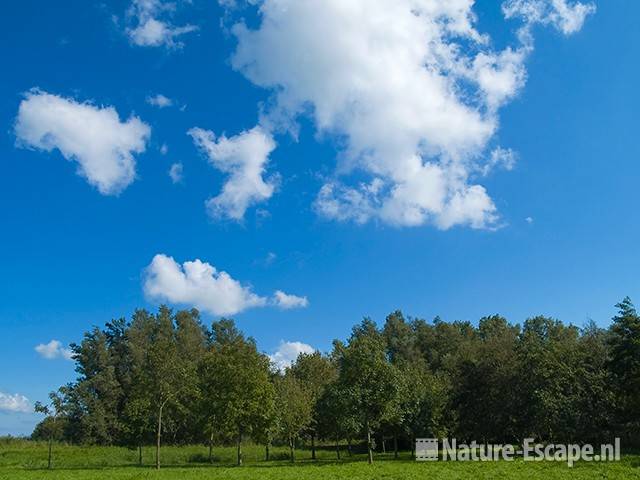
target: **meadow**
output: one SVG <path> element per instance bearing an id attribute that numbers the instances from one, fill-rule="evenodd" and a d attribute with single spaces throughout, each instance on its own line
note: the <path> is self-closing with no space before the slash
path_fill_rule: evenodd
<path id="1" fill-rule="evenodd" d="M 272 447 L 272 460 L 264 461 L 264 447 L 248 445 L 243 447 L 245 463 L 242 467 L 235 466 L 235 447 L 219 447 L 215 449 L 213 463 L 208 463 L 208 450 L 205 446 L 162 447 L 163 468 L 158 472 L 153 468 L 154 452 L 151 447 L 143 449 L 143 466 L 138 465 L 138 451 L 116 447 L 88 447 L 61 445 L 54 446 L 53 470 L 47 470 L 47 444 L 40 442 L 14 440 L 0 442 L 0 480 L 58 479 L 63 480 L 127 480 L 162 479 L 197 480 L 201 479 L 248 480 L 256 479 L 275 480 L 316 480 L 427 479 L 431 480 L 478 479 L 621 479 L 640 478 L 640 455 L 624 455 L 620 462 L 602 463 L 579 462 L 571 469 L 565 463 L 547 462 L 526 462 L 519 460 L 512 462 L 414 462 L 408 452 L 403 452 L 397 461 L 392 454 L 376 454 L 374 465 L 367 465 L 365 454 L 347 455 L 346 449 L 342 453 L 342 459 L 338 462 L 334 451 L 329 448 L 318 450 L 317 461 L 310 460 L 310 451 L 298 450 L 296 464 L 289 463 L 286 447 Z"/>

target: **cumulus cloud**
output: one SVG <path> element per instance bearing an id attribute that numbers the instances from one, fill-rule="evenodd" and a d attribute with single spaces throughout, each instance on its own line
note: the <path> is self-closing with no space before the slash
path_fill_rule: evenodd
<path id="1" fill-rule="evenodd" d="M 15 413 L 28 413 L 33 411 L 31 404 L 27 397 L 19 394 L 7 394 L 0 391 L 0 411 L 5 411 Z"/>
<path id="2" fill-rule="evenodd" d="M 271 131 L 296 131 L 299 115 L 311 114 L 320 135 L 336 137 L 343 146 L 336 178 L 327 179 L 316 200 L 316 211 L 329 218 L 362 223 L 375 219 L 401 226 L 432 224 L 442 229 L 461 224 L 477 228 L 491 228 L 499 222 L 496 208 L 485 188 L 470 179 L 480 161 L 493 162 L 486 155 L 499 123 L 498 110 L 520 92 L 526 80 L 525 60 L 533 48 L 530 35 L 519 34 L 513 45 L 496 51 L 487 35 L 477 31 L 473 0 L 255 0 L 244 4 L 258 6 L 260 22 L 254 30 L 240 20 L 230 28 L 238 41 L 231 64 L 256 85 L 275 92 L 262 111 L 261 125 Z M 573 15 L 580 17 L 585 8 L 559 0 L 543 2 L 551 5 L 564 32 L 578 29 L 582 22 L 568 20 Z M 505 3 L 505 15 L 523 17 L 516 7 L 508 6 L 516 0 Z M 222 0 L 222 5 L 241 3 Z"/>
<path id="3" fill-rule="evenodd" d="M 197 147 L 206 154 L 212 166 L 229 176 L 220 194 L 207 200 L 206 205 L 209 214 L 214 218 L 226 218 L 238 221 L 243 219 L 246 211 L 250 206 L 268 200 L 273 194 L 276 186 L 274 179 L 265 179 L 264 177 L 270 153 L 275 149 L 276 144 L 271 134 L 259 126 L 229 138 L 223 135 L 217 139 L 213 132 L 197 128 L 190 129 L 188 133 L 192 138 Z"/>
<path id="4" fill-rule="evenodd" d="M 226 271 L 219 271 L 213 266 L 198 259 L 185 262 L 181 265 L 171 257 L 159 253 L 153 259 L 151 263 L 146 269 L 144 283 L 144 292 L 150 298 L 177 304 L 189 305 L 216 315 L 232 315 L 253 307 L 261 307 L 267 305 L 267 298 L 259 296 L 252 292 L 251 288 L 234 279 Z"/>
<path id="5" fill-rule="evenodd" d="M 301 297 L 294 295 L 288 294 L 278 289 L 274 294 L 273 299 L 274 304 L 279 307 L 285 309 L 306 308 L 309 304 L 307 297 Z"/>
<path id="6" fill-rule="evenodd" d="M 527 23 L 532 24 L 538 23 L 552 25 L 566 35 L 570 35 L 580 31 L 587 17 L 596 12 L 596 6 L 592 3 L 575 2 L 571 3 L 566 0 L 506 0 L 503 4 L 503 12 L 507 18 L 519 17 L 524 19 Z"/>
<path id="7" fill-rule="evenodd" d="M 183 167 L 182 163 L 176 163 L 172 164 L 169 170 L 169 176 L 174 184 L 176 183 L 180 183 L 183 179 Z"/>
<path id="8" fill-rule="evenodd" d="M 114 107 L 100 107 L 86 102 L 81 103 L 74 100 L 38 90 L 32 90 L 26 94 L 24 99 L 20 104 L 15 126 L 17 145 L 49 152 L 57 148 L 65 158 L 78 164 L 78 173 L 105 195 L 117 195 L 134 181 L 136 172 L 135 154 L 144 152 L 151 130 L 149 126 L 133 115 L 123 123 Z"/>
<path id="9" fill-rule="evenodd" d="M 151 105 L 160 108 L 164 108 L 172 106 L 174 104 L 173 100 L 161 94 L 158 94 L 153 96 L 149 96 L 146 98 L 146 102 Z"/>
<path id="10" fill-rule="evenodd" d="M 45 344 L 40 344 L 35 347 L 35 351 L 44 358 L 51 360 L 61 358 L 68 360 L 73 360 L 73 352 L 69 349 L 64 347 L 60 341 L 54 339 L 49 342 Z"/>
<path id="11" fill-rule="evenodd" d="M 170 303 L 192 306 L 215 315 L 234 315 L 250 308 L 274 306 L 284 309 L 301 308 L 308 306 L 308 298 L 287 294 L 279 289 L 270 297 L 261 296 L 254 293 L 250 287 L 232 278 L 227 272 L 218 270 L 212 265 L 198 259 L 180 264 L 171 257 L 163 254 L 157 254 L 153 259 L 151 264 L 145 268 L 143 288 L 145 295 L 152 300 L 166 301 Z"/>
<path id="12" fill-rule="evenodd" d="M 282 372 L 294 362 L 295 362 L 298 357 L 301 353 L 310 354 L 316 351 L 312 346 L 301 342 L 289 342 L 281 341 L 279 347 L 273 354 L 269 356 L 276 369 Z"/>
<path id="13" fill-rule="evenodd" d="M 172 48 L 179 48 L 183 46 L 182 42 L 177 39 L 183 35 L 198 30 L 198 27 L 193 25 L 175 26 L 169 21 L 166 18 L 172 14 L 176 8 L 176 3 L 162 0 L 133 0 L 129 9 L 127 15 L 132 26 L 127 29 L 127 33 L 133 45 L 147 47 L 155 47 L 164 46 Z"/>

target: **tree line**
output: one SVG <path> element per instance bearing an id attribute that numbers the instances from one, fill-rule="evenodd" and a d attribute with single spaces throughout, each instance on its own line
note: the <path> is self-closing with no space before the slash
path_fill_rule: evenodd
<path id="1" fill-rule="evenodd" d="M 475 325 L 466 321 L 449 322 L 407 318 L 399 311 L 391 313 L 380 328 L 368 317 L 355 326 L 347 341 L 335 340 L 330 353 L 301 354 L 287 370 L 279 372 L 251 338 L 246 336 L 227 318 L 205 327 L 196 309 L 174 312 L 163 305 L 156 314 L 137 309 L 130 320 L 117 319 L 85 333 L 81 342 L 71 346 L 79 378 L 50 394 L 50 402 L 35 407 L 47 417 L 33 430 L 33 439 L 60 440 L 77 444 L 122 445 L 139 448 L 141 463 L 143 446 L 154 445 L 156 467 L 161 468 L 161 444 L 207 444 L 211 461 L 215 445 L 236 444 L 238 464 L 242 464 L 242 443 L 247 439 L 264 445 L 267 461 L 271 444 L 288 445 L 291 462 L 295 460 L 297 444 L 304 442 L 315 460 L 317 444 L 334 445 L 338 460 L 341 454 L 340 445 L 346 442 L 348 455 L 357 445 L 367 452 L 368 461 L 373 463 L 374 451 L 393 451 L 397 458 L 399 448 L 412 448 L 416 437 L 446 437 L 490 443 L 519 443 L 526 437 L 543 442 L 608 443 L 616 436 L 622 438 L 623 448 L 640 444 L 640 317 L 627 297 L 617 305 L 618 312 L 607 330 L 590 322 L 582 329 L 542 315 L 527 319 L 522 325 L 512 324 L 499 315 L 484 317 Z"/>

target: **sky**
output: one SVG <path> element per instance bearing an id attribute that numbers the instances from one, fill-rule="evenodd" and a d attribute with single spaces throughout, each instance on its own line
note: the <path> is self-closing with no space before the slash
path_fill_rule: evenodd
<path id="1" fill-rule="evenodd" d="M 31 413 L 33 403 L 76 376 L 68 347 L 92 327 L 164 303 L 174 308 L 199 307 L 206 323 L 229 316 L 281 367 L 302 351 L 329 350 L 333 339 L 347 337 L 353 325 L 368 315 L 380 324 L 396 308 L 415 318 L 475 321 L 497 312 L 516 324 L 539 313 L 581 326 L 591 319 L 606 328 L 622 297 L 640 298 L 638 281 L 640 225 L 637 216 L 638 136 L 640 32 L 635 25 L 640 9 L 637 1 L 494 0 L 255 0 L 135 0 L 46 2 L 27 0 L 5 4 L 0 19 L 0 56 L 5 66 L 0 77 L 0 297 L 0 434 L 29 434 L 40 417 Z"/>

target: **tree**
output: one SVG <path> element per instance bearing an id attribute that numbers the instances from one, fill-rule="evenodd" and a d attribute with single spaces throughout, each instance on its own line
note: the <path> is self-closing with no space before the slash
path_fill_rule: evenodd
<path id="1" fill-rule="evenodd" d="M 199 389 L 199 369 L 208 347 L 208 332 L 201 322 L 199 313 L 197 309 L 178 311 L 175 315 L 175 337 L 177 353 L 183 364 L 183 385 L 178 394 L 178 399 L 174 403 L 172 419 L 173 429 L 173 435 L 185 443 L 197 443 L 203 440 L 203 430 L 197 416 L 201 402 L 201 395 Z"/>
<path id="2" fill-rule="evenodd" d="M 111 351 L 107 334 L 95 326 L 90 332 L 85 333 L 81 343 L 71 345 L 76 364 L 76 372 L 80 375 L 70 396 L 77 405 L 77 410 L 83 413 L 77 420 L 79 424 L 80 441 L 88 443 L 107 445 L 115 443 L 120 435 L 122 426 L 121 422 L 120 407 L 123 402 L 123 390 L 118 378 L 115 365 L 116 358 Z"/>
<path id="3" fill-rule="evenodd" d="M 274 395 L 274 388 L 269 375 L 269 358 L 258 352 L 253 338 L 245 339 L 230 319 L 213 323 L 212 349 L 204 356 L 201 382 L 205 384 L 203 397 L 203 401 L 210 405 L 210 420 L 217 423 L 219 429 L 235 437 L 237 448 L 237 464 L 242 465 L 242 437 L 259 430 L 273 409 Z"/>
<path id="4" fill-rule="evenodd" d="M 34 412 L 46 415 L 45 419 L 39 426 L 42 435 L 48 439 L 48 469 L 52 469 L 52 449 L 53 441 L 62 437 L 62 426 L 59 419 L 64 412 L 64 406 L 62 397 L 56 392 L 49 393 L 50 404 L 44 404 L 40 402 L 36 402 L 34 406 Z"/>
<path id="5" fill-rule="evenodd" d="M 162 305 L 157 315 L 151 315 L 144 311 L 136 312 L 129 333 L 129 338 L 132 360 L 132 371 L 135 387 L 132 392 L 131 399 L 136 405 L 136 420 L 143 423 L 144 409 L 149 408 L 148 417 L 155 417 L 156 457 L 156 468 L 160 470 L 160 447 L 167 407 L 180 401 L 179 395 L 195 387 L 191 378 L 188 357 L 181 356 L 178 349 L 174 321 L 171 310 Z"/>
<path id="6" fill-rule="evenodd" d="M 497 442 L 503 440 L 513 441 L 517 437 L 513 427 L 513 420 L 518 414 L 509 396 L 503 394 L 515 383 L 518 364 L 516 350 L 519 332 L 519 327 L 509 325 L 506 319 L 498 315 L 494 315 L 480 319 L 473 353 L 462 362 L 454 387 L 452 403 L 457 412 L 457 437 L 484 440 L 488 442 Z"/>
<path id="7" fill-rule="evenodd" d="M 312 420 L 313 407 L 311 391 L 296 377 L 291 372 L 287 372 L 283 377 L 277 379 L 275 383 L 276 389 L 276 409 L 278 413 L 278 417 L 279 425 L 283 435 L 287 440 L 290 450 L 290 462 L 295 462 L 295 443 L 298 437 L 303 430 L 308 427 Z"/>
<path id="8" fill-rule="evenodd" d="M 389 359 L 394 365 L 398 366 L 415 362 L 420 362 L 422 359 L 416 343 L 416 336 L 411 325 L 406 321 L 402 312 L 398 310 L 387 316 L 383 330 L 383 334 Z"/>
<path id="9" fill-rule="evenodd" d="M 398 370 L 388 362 L 385 350 L 385 343 L 372 320 L 366 319 L 359 325 L 354 327 L 352 335 L 339 361 L 339 376 L 338 381 L 348 400 L 349 407 L 361 417 L 366 439 L 369 463 L 373 463 L 373 453 L 371 437 L 372 429 L 376 428 L 385 417 L 390 406 L 395 400 L 399 391 L 399 377 Z"/>
<path id="10" fill-rule="evenodd" d="M 611 388 L 615 383 L 607 366 L 609 360 L 608 341 L 610 335 L 608 331 L 597 327 L 591 320 L 581 331 L 578 348 L 579 359 L 576 375 L 581 385 L 581 394 L 577 407 L 579 417 L 577 423 L 578 427 L 577 438 L 589 443 L 596 444 L 604 438 L 613 438 L 616 433 L 615 416 L 617 404 L 615 393 L 617 389 Z"/>
<path id="11" fill-rule="evenodd" d="M 513 387 L 518 401 L 514 409 L 519 414 L 515 422 L 518 440 L 529 437 L 550 441 L 572 441 L 576 435 L 579 417 L 577 409 L 581 395 L 581 386 L 576 373 L 580 360 L 578 345 L 579 330 L 572 326 L 566 326 L 557 320 L 540 316 L 526 319 L 518 341 L 518 373 Z"/>
<path id="12" fill-rule="evenodd" d="M 316 460 L 316 451 L 315 440 L 318 434 L 318 426 L 319 418 L 318 403 L 328 385 L 336 379 L 337 373 L 335 366 L 330 359 L 324 356 L 319 352 L 315 352 L 310 354 L 301 353 L 290 368 L 290 374 L 294 376 L 301 384 L 304 389 L 308 392 L 311 409 L 311 418 L 308 424 L 307 432 L 311 438 L 312 459 Z"/>
<path id="13" fill-rule="evenodd" d="M 349 402 L 349 392 L 343 390 L 343 385 L 338 382 L 333 382 L 327 386 L 317 405 L 317 413 L 318 417 L 317 428 L 323 438 L 334 440 L 335 444 L 337 458 L 340 459 L 340 450 L 339 445 L 340 439 L 345 438 L 349 441 L 350 439 L 355 437 L 362 429 L 362 427 L 359 415 L 353 411 Z"/>
<path id="14" fill-rule="evenodd" d="M 626 296 L 621 303 L 617 303 L 618 313 L 613 319 L 608 342 L 610 350 L 610 358 L 608 362 L 608 366 L 618 393 L 618 417 L 621 429 L 625 432 L 637 431 L 640 426 L 640 318 L 630 298 Z"/>

